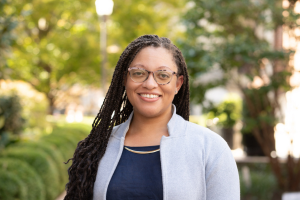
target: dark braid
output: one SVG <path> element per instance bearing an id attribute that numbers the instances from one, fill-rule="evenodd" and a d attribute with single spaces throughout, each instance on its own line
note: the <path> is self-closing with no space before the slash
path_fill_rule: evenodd
<path id="1" fill-rule="evenodd" d="M 66 186 L 67 196 L 63 199 L 68 200 L 88 200 L 93 198 L 93 189 L 100 159 L 103 157 L 114 125 L 118 125 L 126 121 L 133 110 L 133 108 L 127 97 L 123 83 L 128 68 L 130 64 L 139 51 L 144 48 L 149 46 L 158 47 L 162 47 L 168 50 L 172 54 L 178 69 L 178 74 L 184 76 L 184 81 L 182 86 L 177 95 L 175 95 L 173 102 L 177 109 L 177 114 L 181 116 L 186 120 L 189 120 L 189 81 L 186 64 L 182 54 L 179 49 L 166 38 L 160 38 L 155 35 L 145 35 L 138 38 L 129 44 L 120 57 L 114 72 L 111 84 L 105 98 L 100 110 L 93 123 L 91 132 L 85 139 L 79 142 L 72 159 L 72 164 L 68 170 L 69 177 L 69 181 Z"/>

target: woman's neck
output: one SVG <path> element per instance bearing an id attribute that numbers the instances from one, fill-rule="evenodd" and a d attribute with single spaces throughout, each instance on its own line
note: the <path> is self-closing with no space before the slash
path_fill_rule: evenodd
<path id="1" fill-rule="evenodd" d="M 154 117 L 151 118 L 139 115 L 139 113 L 134 113 L 133 119 L 132 120 L 128 131 L 125 138 L 125 145 L 130 146 L 148 146 L 159 145 L 162 136 L 169 136 L 168 132 L 167 125 L 172 116 L 172 105 L 171 108 L 161 115 Z"/>

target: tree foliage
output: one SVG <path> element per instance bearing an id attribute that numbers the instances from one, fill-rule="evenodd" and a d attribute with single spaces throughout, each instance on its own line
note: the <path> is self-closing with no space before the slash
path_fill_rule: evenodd
<path id="1" fill-rule="evenodd" d="M 299 189 L 300 171 L 300 162 L 295 161 L 290 154 L 288 158 L 288 167 L 282 167 L 279 162 L 278 158 L 271 157 L 271 152 L 275 150 L 274 126 L 284 118 L 283 112 L 279 101 L 291 87 L 289 80 L 294 68 L 288 62 L 293 55 L 293 49 L 283 49 L 282 44 L 282 31 L 290 33 L 298 26 L 297 21 L 299 14 L 295 13 L 294 8 L 296 1 L 291 0 L 284 2 L 289 5 L 283 8 L 282 1 L 268 0 L 257 1 L 255 0 L 230 0 L 226 1 L 216 0 L 196 0 L 188 3 L 191 9 L 186 13 L 183 22 L 187 28 L 186 40 L 179 41 L 187 61 L 191 78 L 191 89 L 193 101 L 202 103 L 205 102 L 204 95 L 208 89 L 221 85 L 237 89 L 242 93 L 245 104 L 249 114 L 244 121 L 253 123 L 245 123 L 247 127 L 255 136 L 264 151 L 265 155 L 269 157 L 272 169 L 277 178 L 279 187 L 283 190 L 295 191 Z M 222 76 L 217 79 L 213 79 L 203 82 L 203 74 L 208 72 L 213 73 L 219 72 Z M 284 174 L 289 174 L 288 179 Z"/>
<path id="2" fill-rule="evenodd" d="M 207 110 L 208 111 L 207 118 L 210 119 L 218 118 L 218 125 L 219 125 L 223 128 L 233 128 L 233 127 L 241 117 L 241 106 L 242 108 L 241 100 L 233 95 L 231 95 L 219 104 L 215 106 L 216 105 L 212 105 L 205 109 L 204 112 Z"/>
<path id="3" fill-rule="evenodd" d="M 12 13 L 10 9 L 8 9 L 9 4 L 9 0 L 0 0 L 0 14 L 1 12 L 0 21 L 0 78 L 5 78 L 5 71 L 9 70 L 7 65 L 6 60 L 11 52 L 11 48 L 10 47 L 15 38 L 14 34 L 12 33 L 13 29 L 17 26 L 17 23 L 13 11 Z"/>
<path id="4" fill-rule="evenodd" d="M 12 78 L 25 80 L 35 87 L 37 90 L 46 94 L 50 102 L 51 112 L 53 111 L 57 91 L 76 83 L 87 84 L 96 86 L 100 86 L 100 61 L 101 61 L 99 45 L 100 31 L 99 23 L 95 8 L 94 1 L 81 0 L 69 1 L 36 0 L 32 1 L 24 0 L 19 1 L 12 1 L 5 9 L 18 16 L 17 20 L 19 24 L 15 31 L 18 36 L 16 41 L 13 46 L 13 57 L 9 60 L 8 65 L 11 71 L 9 75 Z M 108 55 L 110 74 L 118 59 L 121 52 L 120 49 L 124 49 L 133 39 L 143 34 L 152 33 L 164 36 L 174 35 L 176 31 L 169 34 L 170 23 L 173 16 L 173 12 L 180 7 L 180 1 L 175 3 L 169 0 L 159 1 L 125 1 L 116 0 L 113 14 L 110 17 L 108 23 L 108 46 L 114 45 L 120 50 Z"/>

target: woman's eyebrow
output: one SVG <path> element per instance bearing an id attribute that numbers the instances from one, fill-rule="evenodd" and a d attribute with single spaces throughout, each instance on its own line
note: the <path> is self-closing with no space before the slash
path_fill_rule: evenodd
<path id="1" fill-rule="evenodd" d="M 171 70 L 171 68 L 167 66 L 162 66 L 158 67 L 158 69 L 165 68 L 167 68 Z"/>
<path id="2" fill-rule="evenodd" d="M 170 67 L 166 66 L 160 66 L 157 68 L 158 70 L 166 68 L 170 70 L 172 70 Z M 147 68 L 142 64 L 136 64 L 132 66 L 130 67 L 138 67 Z"/>
<path id="3" fill-rule="evenodd" d="M 145 66 L 141 64 L 136 64 L 131 67 L 141 67 L 145 68 Z"/>

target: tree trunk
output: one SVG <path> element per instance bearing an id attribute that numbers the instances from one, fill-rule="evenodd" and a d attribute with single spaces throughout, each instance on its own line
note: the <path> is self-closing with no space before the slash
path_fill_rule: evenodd
<path id="1" fill-rule="evenodd" d="M 248 156 L 265 156 L 265 154 L 263 152 L 261 147 L 252 133 L 246 133 L 242 132 L 243 136 L 242 143 L 245 148 L 245 150 Z"/>
<path id="2" fill-rule="evenodd" d="M 229 145 L 230 149 L 233 149 L 233 132 L 234 132 L 232 127 L 228 128 L 223 128 L 221 129 L 222 133 L 222 135 L 224 139 L 228 144 L 228 147 Z"/>
<path id="3" fill-rule="evenodd" d="M 55 99 L 55 98 L 52 94 L 48 93 L 47 96 L 48 101 L 49 103 L 48 114 L 53 115 L 55 107 L 54 103 Z"/>

